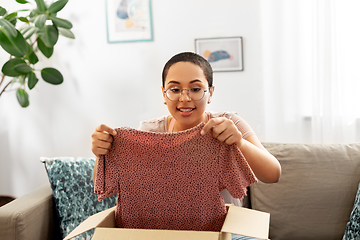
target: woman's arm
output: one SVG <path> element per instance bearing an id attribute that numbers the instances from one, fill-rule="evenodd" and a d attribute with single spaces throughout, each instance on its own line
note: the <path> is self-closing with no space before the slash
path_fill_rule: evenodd
<path id="1" fill-rule="evenodd" d="M 202 130 L 203 135 L 207 132 L 211 131 L 214 138 L 229 145 L 236 144 L 243 154 L 250 166 L 256 176 L 260 181 L 268 183 L 273 183 L 278 182 L 281 174 L 281 168 L 280 164 L 277 159 L 273 156 L 263 147 L 261 143 L 255 135 L 251 135 L 245 139 L 242 138 L 242 135 L 232 120 L 224 117 L 219 117 L 210 119 L 205 125 Z"/>

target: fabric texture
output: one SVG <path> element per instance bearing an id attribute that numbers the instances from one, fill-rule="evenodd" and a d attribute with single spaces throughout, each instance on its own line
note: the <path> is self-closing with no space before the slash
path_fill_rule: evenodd
<path id="1" fill-rule="evenodd" d="M 360 185 L 359 183 L 358 190 L 356 196 L 355 201 L 350 217 L 350 219 L 346 226 L 345 232 L 343 238 L 343 240 L 355 240 L 360 239 Z"/>
<path id="2" fill-rule="evenodd" d="M 199 135 L 204 123 L 202 123 L 192 129 L 175 133 L 158 133 L 142 131 L 129 128 L 118 128 L 111 148 L 108 154 L 101 156 L 98 163 L 95 186 L 95 192 L 99 194 L 100 201 L 105 197 L 119 192 L 116 215 L 116 227 L 129 228 L 183 230 L 212 231 L 220 231 L 226 214 L 225 204 L 219 192 L 226 188 L 235 198 L 242 198 L 246 193 L 246 187 L 255 182 L 256 178 L 242 154 L 236 145 L 226 145 L 213 138 L 210 133 L 204 136 Z"/>
<path id="3" fill-rule="evenodd" d="M 251 208 L 262 211 L 271 213 L 270 230 L 270 239 L 282 240 L 289 239 L 295 240 L 299 239 L 341 239 L 344 234 L 345 228 L 349 218 L 360 179 L 360 143 L 352 144 L 294 144 L 272 143 L 263 143 L 264 147 L 279 160 L 282 167 L 282 176 L 277 184 L 267 184 L 259 182 L 250 186 Z"/>
<path id="4" fill-rule="evenodd" d="M 63 238 L 69 234 L 72 230 L 88 217 L 96 213 L 107 209 L 116 205 L 116 196 L 108 198 L 101 203 L 97 201 L 97 195 L 93 193 L 94 187 L 92 179 L 92 174 L 95 162 L 95 160 L 91 158 L 81 158 L 62 157 L 58 158 L 43 158 L 41 159 L 45 166 L 53 193 L 53 197 L 55 201 L 56 210 L 60 226 L 60 230 Z M 73 239 L 91 239 L 93 233 L 93 229 L 83 234 Z"/>
<path id="5" fill-rule="evenodd" d="M 244 139 L 250 136 L 255 134 L 249 124 L 244 120 L 236 113 L 232 112 L 206 112 L 209 119 L 214 118 L 220 117 L 224 117 L 229 119 L 233 121 L 243 136 Z M 165 116 L 158 118 L 149 120 L 141 122 L 139 128 L 141 130 L 155 132 L 162 132 L 164 133 L 169 131 L 168 127 L 167 120 L 169 116 Z M 226 189 L 221 192 L 226 204 L 232 204 L 236 206 L 248 206 L 249 201 L 249 197 L 247 195 L 242 199 L 238 199 L 231 196 L 227 189 Z"/>

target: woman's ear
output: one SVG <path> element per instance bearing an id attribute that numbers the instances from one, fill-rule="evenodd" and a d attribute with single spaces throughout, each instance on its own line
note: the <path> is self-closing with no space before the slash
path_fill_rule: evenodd
<path id="1" fill-rule="evenodd" d="M 211 100 L 215 87 L 213 86 L 209 88 L 209 91 L 210 95 L 209 93 L 208 104 L 212 103 L 211 102 Z"/>

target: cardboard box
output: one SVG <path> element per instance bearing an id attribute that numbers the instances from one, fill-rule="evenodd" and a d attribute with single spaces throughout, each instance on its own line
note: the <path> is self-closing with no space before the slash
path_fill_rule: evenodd
<path id="1" fill-rule="evenodd" d="M 68 240 L 91 229 L 95 228 L 95 231 L 92 240 L 139 240 L 157 240 L 161 239 L 182 240 L 231 240 L 231 233 L 261 239 L 268 239 L 269 229 L 270 214 L 246 208 L 234 206 L 229 206 L 226 217 L 221 232 L 197 231 L 160 230 L 142 229 L 135 229 L 115 228 L 115 215 L 116 207 L 97 213 L 87 219 L 71 232 L 64 240 Z"/>

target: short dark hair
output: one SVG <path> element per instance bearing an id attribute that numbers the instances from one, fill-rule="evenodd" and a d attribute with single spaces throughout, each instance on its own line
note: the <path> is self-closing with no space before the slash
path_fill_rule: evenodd
<path id="1" fill-rule="evenodd" d="M 190 62 L 195 64 L 200 67 L 203 71 L 206 79 L 208 83 L 209 87 L 212 87 L 213 81 L 213 71 L 211 66 L 207 60 L 201 56 L 195 53 L 191 52 L 183 52 L 173 56 L 165 65 L 163 69 L 162 76 L 162 84 L 164 88 L 165 86 L 165 80 L 169 70 L 172 65 L 178 62 Z"/>

